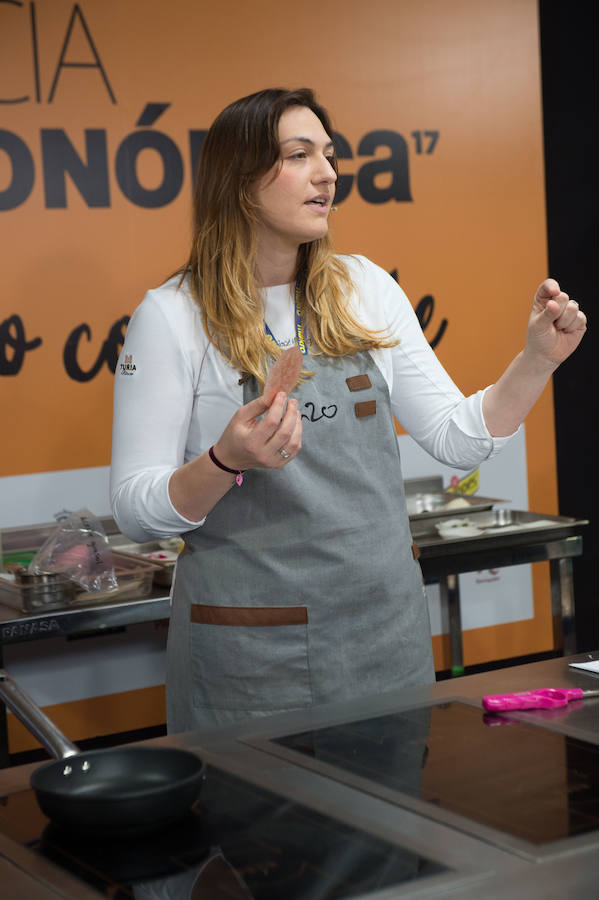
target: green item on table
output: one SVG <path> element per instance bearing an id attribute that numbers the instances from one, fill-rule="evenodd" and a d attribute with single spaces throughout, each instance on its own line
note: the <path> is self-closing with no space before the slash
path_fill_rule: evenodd
<path id="1" fill-rule="evenodd" d="M 3 555 L 0 553 L 1 568 L 5 570 L 18 566 L 28 567 L 29 564 L 34 557 L 36 552 L 35 550 L 18 550 L 20 551 L 5 552 Z"/>

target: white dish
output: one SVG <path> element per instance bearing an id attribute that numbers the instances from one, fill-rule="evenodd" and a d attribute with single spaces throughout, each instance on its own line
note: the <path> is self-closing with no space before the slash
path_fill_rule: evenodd
<path id="1" fill-rule="evenodd" d="M 436 523 L 436 528 L 440 536 L 445 539 L 456 539 L 477 536 L 483 533 L 483 530 L 475 525 L 468 519 L 450 519 L 442 522 Z"/>

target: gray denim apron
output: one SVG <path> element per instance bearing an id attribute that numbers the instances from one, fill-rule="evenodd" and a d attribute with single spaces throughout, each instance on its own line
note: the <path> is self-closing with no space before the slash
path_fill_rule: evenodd
<path id="1" fill-rule="evenodd" d="M 169 629 L 167 663 L 167 719 L 169 732 L 199 729 L 250 718 L 434 681 L 429 615 L 420 568 L 413 553 L 400 467 L 399 453 L 386 382 L 369 353 L 342 358 L 310 356 L 308 367 L 316 375 L 294 389 L 303 421 L 302 449 L 297 457 L 282 469 L 253 469 L 216 504 L 203 526 L 184 535 L 185 544 L 177 565 Z M 244 403 L 258 396 L 257 384 L 252 378 L 244 387 Z"/>

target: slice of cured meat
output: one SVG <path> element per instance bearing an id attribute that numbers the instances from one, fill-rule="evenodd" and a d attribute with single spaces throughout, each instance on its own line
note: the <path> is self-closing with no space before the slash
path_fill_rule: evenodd
<path id="1" fill-rule="evenodd" d="M 303 365 L 303 356 L 298 347 L 294 346 L 282 352 L 281 356 L 276 360 L 267 377 L 263 393 L 264 401 L 270 406 L 279 390 L 288 395 L 297 382 Z"/>

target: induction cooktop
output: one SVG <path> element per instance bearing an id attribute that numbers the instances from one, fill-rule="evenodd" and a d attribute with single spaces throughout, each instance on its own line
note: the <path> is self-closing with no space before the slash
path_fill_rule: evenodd
<path id="1" fill-rule="evenodd" d="M 536 858 L 547 857 L 571 847 L 573 842 L 599 844 L 599 745 L 504 715 L 493 716 L 468 703 L 453 700 L 292 733 L 249 737 L 247 742 L 340 781 L 525 856 Z"/>
<path id="2" fill-rule="evenodd" d="M 424 855 L 312 810 L 217 769 L 209 768 L 198 803 L 185 819 L 168 829 L 141 839 L 100 839 L 67 832 L 49 824 L 38 808 L 34 793 L 29 790 L 0 799 L 0 831 L 63 868 L 113 900 L 157 900 L 195 900 L 202 897 L 217 900 L 330 900 L 345 898 L 402 896 L 397 887 L 452 873 L 452 869 Z"/>

